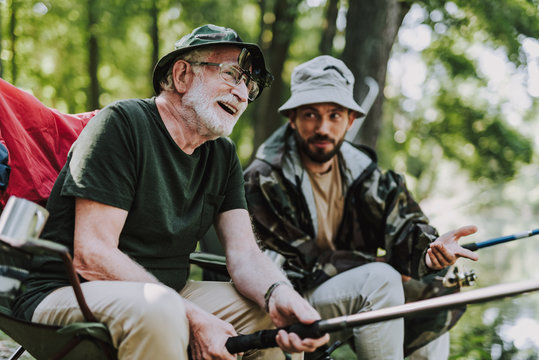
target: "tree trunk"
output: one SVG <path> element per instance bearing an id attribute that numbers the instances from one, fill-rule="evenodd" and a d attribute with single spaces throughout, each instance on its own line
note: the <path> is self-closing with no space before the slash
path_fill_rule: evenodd
<path id="1" fill-rule="evenodd" d="M 355 141 L 369 146 L 375 149 L 382 125 L 382 109 L 384 100 L 383 91 L 385 85 L 387 66 L 392 47 L 403 19 L 409 8 L 404 2 L 397 0 L 380 0 L 376 1 L 366 0 L 350 1 L 347 14 L 346 43 L 341 59 L 349 66 L 355 77 L 356 81 L 354 96 L 361 103 L 368 90 L 363 80 L 368 76 L 374 78 L 380 89 L 378 95 L 365 120 Z"/>
<path id="2" fill-rule="evenodd" d="M 256 105 L 254 111 L 254 122 L 253 126 L 255 131 L 253 144 L 255 151 L 269 136 L 274 131 L 280 126 L 281 122 L 277 110 L 281 103 L 284 90 L 284 85 L 281 74 L 288 54 L 288 50 L 293 37 L 295 19 L 296 19 L 298 11 L 298 6 L 301 0 L 276 0 L 274 8 L 275 20 L 272 26 L 272 31 L 273 37 L 271 43 L 267 49 L 264 49 L 264 55 L 267 60 L 266 64 L 275 77 L 273 84 L 270 88 L 265 89 L 260 98 L 256 101 Z"/>
<path id="3" fill-rule="evenodd" d="M 11 3 L 10 31 L 11 41 L 11 81 L 14 86 L 17 80 L 17 74 L 16 53 L 16 49 L 17 37 L 15 32 L 17 16 L 17 4 L 16 0 L 12 0 Z"/>
<path id="4" fill-rule="evenodd" d="M 319 47 L 320 54 L 324 54 L 331 55 L 333 48 L 333 41 L 337 30 L 336 23 L 338 14 L 339 6 L 339 0 L 329 0 L 326 9 L 326 15 L 324 20 L 323 27 L 322 35 Z"/>
<path id="5" fill-rule="evenodd" d="M 93 0 L 87 0 L 88 20 L 88 32 L 89 36 L 88 41 L 88 70 L 90 81 L 88 99 L 89 110 L 100 109 L 99 97 L 100 93 L 98 75 L 99 51 L 97 33 L 98 24 L 97 23 L 98 16 L 97 15 L 98 11 L 97 6 Z"/>
<path id="6" fill-rule="evenodd" d="M 157 63 L 159 59 L 159 34 L 158 19 L 159 11 L 157 5 L 157 0 L 152 0 L 150 12 L 151 22 L 150 30 L 150 34 L 152 41 L 152 49 L 153 49 L 151 57 L 150 68 L 150 83 L 153 84 L 152 77 L 153 79 L 153 68 Z M 153 92 L 153 86 L 152 88 L 152 94 Z"/>
<path id="7" fill-rule="evenodd" d="M 258 0 L 258 4 L 260 12 L 259 27 L 260 30 L 257 43 L 261 45 L 263 44 L 263 35 L 266 28 L 264 17 L 266 9 L 266 0 Z"/>

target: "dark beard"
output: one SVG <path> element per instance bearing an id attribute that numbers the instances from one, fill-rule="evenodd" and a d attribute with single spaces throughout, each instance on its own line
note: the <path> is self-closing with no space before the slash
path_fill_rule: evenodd
<path id="1" fill-rule="evenodd" d="M 338 143 L 335 145 L 334 149 L 329 152 L 325 153 L 322 149 L 318 149 L 313 152 L 309 147 L 309 143 L 319 141 L 330 141 L 334 143 L 336 142 L 327 136 L 317 135 L 311 137 L 306 140 L 301 137 L 296 129 L 294 129 L 294 135 L 298 145 L 298 149 L 301 153 L 305 154 L 308 158 L 314 162 L 322 164 L 327 162 L 333 158 L 339 151 L 344 141 L 344 137 L 340 139 Z"/>

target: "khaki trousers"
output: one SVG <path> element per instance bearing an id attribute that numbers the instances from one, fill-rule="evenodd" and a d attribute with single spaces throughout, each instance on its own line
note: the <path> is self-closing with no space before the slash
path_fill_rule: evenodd
<path id="1" fill-rule="evenodd" d="M 188 360 L 189 327 L 182 298 L 187 299 L 207 311 L 232 324 L 238 333 L 248 334 L 263 329 L 268 329 L 273 327 L 268 315 L 254 303 L 240 295 L 231 283 L 190 281 L 179 294 L 171 288 L 159 284 L 116 281 L 90 281 L 82 284 L 82 289 L 88 305 L 98 320 L 106 325 L 110 332 L 114 346 L 118 349 L 118 358 L 127 360 L 166 359 Z M 63 325 L 84 320 L 71 287 L 64 287 L 56 290 L 50 294 L 39 304 L 34 313 L 32 321 L 46 324 Z M 275 348 L 262 351 L 247 352 L 242 359 L 284 359 L 284 355 L 280 349 Z"/>

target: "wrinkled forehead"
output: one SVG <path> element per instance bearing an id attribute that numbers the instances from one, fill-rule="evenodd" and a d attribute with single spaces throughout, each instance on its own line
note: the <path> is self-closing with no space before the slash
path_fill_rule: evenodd
<path id="1" fill-rule="evenodd" d="M 239 64 L 239 58 L 242 51 L 242 48 L 237 47 L 233 46 L 216 46 L 212 52 L 206 60 L 209 61 L 219 63 L 226 63 Z"/>

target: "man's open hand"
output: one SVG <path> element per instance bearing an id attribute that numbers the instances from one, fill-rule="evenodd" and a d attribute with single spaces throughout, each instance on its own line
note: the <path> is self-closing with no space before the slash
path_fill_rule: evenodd
<path id="1" fill-rule="evenodd" d="M 478 256 L 473 252 L 460 246 L 458 242 L 460 238 L 474 233 L 477 231 L 477 227 L 473 225 L 469 225 L 446 233 L 431 243 L 426 255 L 426 265 L 431 269 L 436 270 L 440 270 L 446 267 L 454 264 L 459 257 L 464 257 L 474 261 L 478 260 Z"/>

